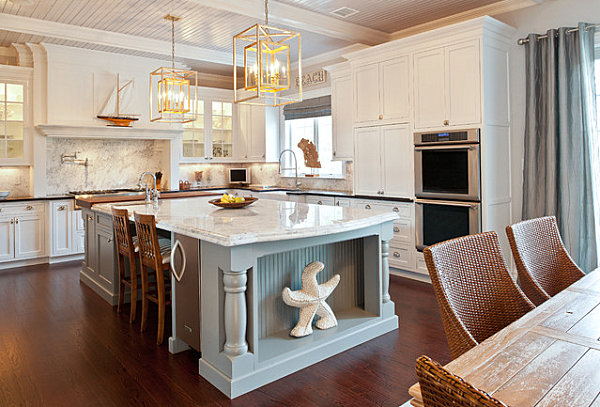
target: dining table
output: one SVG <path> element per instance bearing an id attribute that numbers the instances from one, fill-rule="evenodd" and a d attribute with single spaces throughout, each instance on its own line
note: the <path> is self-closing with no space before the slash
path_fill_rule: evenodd
<path id="1" fill-rule="evenodd" d="M 600 407 L 600 269 L 596 269 L 570 286 L 445 366 L 447 370 L 506 404 L 510 406 L 589 406 Z M 409 389 L 410 405 L 417 407 L 424 406 L 418 382 Z"/>

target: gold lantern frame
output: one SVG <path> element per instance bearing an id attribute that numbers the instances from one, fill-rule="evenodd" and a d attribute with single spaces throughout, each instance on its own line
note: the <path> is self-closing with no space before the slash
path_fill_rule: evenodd
<path id="1" fill-rule="evenodd" d="M 297 92 L 292 89 L 291 51 L 296 40 L 297 42 L 297 74 L 300 79 L 302 75 L 301 52 L 301 38 L 299 33 L 270 26 L 266 24 L 256 24 L 233 36 L 233 58 L 234 102 L 267 106 L 280 106 L 302 101 L 302 81 L 298 81 L 298 88 Z M 275 83 L 274 79 L 279 79 L 279 72 L 274 76 L 269 77 L 270 81 L 263 81 L 263 74 L 265 70 L 263 54 L 275 56 L 284 54 L 285 61 L 282 67 L 287 73 L 285 81 Z M 238 80 L 237 63 L 240 58 L 239 53 L 243 49 L 244 74 L 243 85 L 238 88 Z M 253 51 L 256 55 L 256 64 L 252 65 L 249 55 Z M 249 83 L 249 78 L 253 76 L 257 80 L 253 83 Z"/>
<path id="2" fill-rule="evenodd" d="M 171 22 L 172 46 L 171 67 L 161 67 L 150 73 L 150 122 L 184 123 L 188 123 L 196 120 L 197 115 L 198 97 L 198 76 L 197 72 L 190 70 L 175 68 L 175 54 L 174 23 L 181 18 L 172 15 L 168 15 L 163 18 Z"/>

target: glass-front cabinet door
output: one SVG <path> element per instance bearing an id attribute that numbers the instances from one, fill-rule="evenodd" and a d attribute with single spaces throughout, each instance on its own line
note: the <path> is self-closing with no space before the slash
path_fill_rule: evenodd
<path id="1" fill-rule="evenodd" d="M 231 158 L 233 155 L 233 135 L 232 130 L 233 112 L 232 114 L 233 104 L 230 102 L 212 101 L 212 109 L 211 113 L 212 123 L 212 158 Z"/>
<path id="2" fill-rule="evenodd" d="M 0 82 L 0 160 L 4 162 L 9 162 L 13 160 L 21 160 L 25 158 L 24 136 L 25 120 L 25 85 L 18 83 Z"/>
<path id="3" fill-rule="evenodd" d="M 181 156 L 181 162 L 193 163 L 210 160 L 227 161 L 233 159 L 234 130 L 234 107 L 231 97 L 231 90 L 200 87 L 198 91 L 199 96 L 197 117 L 195 121 L 183 125 Z"/>
<path id="4" fill-rule="evenodd" d="M 182 137 L 182 144 L 183 148 L 182 153 L 184 159 L 201 159 L 206 158 L 204 122 L 205 118 L 204 109 L 204 101 L 200 100 L 198 103 L 198 114 L 196 120 L 192 122 L 183 124 L 184 129 Z"/>

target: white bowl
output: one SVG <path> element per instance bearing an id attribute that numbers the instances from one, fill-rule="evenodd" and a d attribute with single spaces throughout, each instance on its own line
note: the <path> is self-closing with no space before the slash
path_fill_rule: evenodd
<path id="1" fill-rule="evenodd" d="M 0 199 L 6 199 L 10 192 L 11 191 L 0 191 Z"/>

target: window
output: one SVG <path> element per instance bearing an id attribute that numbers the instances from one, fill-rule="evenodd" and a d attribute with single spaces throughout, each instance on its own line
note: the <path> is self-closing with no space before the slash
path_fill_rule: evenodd
<path id="1" fill-rule="evenodd" d="M 198 103 L 198 114 L 196 120 L 192 122 L 184 124 L 183 141 L 183 156 L 191 158 L 201 158 L 205 157 L 204 124 L 204 101 L 200 100 Z"/>
<path id="2" fill-rule="evenodd" d="M 24 97 L 25 89 L 24 85 L 15 83 L 0 82 L 0 159 L 7 158 L 24 158 Z"/>
<path id="3" fill-rule="evenodd" d="M 290 149 L 295 153 L 298 160 L 298 174 L 317 174 L 321 176 L 328 176 L 339 177 L 343 176 L 343 162 L 333 160 L 332 120 L 330 96 L 326 96 L 307 100 L 299 103 L 284 106 L 285 130 L 282 149 Z M 315 144 L 321 165 L 318 169 L 309 168 L 304 165 L 304 153 L 297 145 L 304 137 Z M 288 168 L 293 167 L 293 161 L 290 154 L 285 154 L 283 165 Z M 291 171 L 287 171 L 286 175 L 291 175 Z"/>

